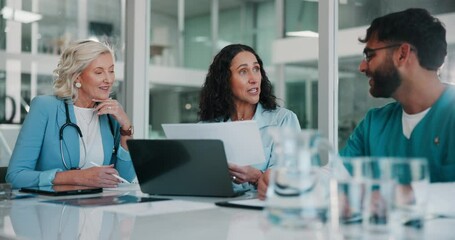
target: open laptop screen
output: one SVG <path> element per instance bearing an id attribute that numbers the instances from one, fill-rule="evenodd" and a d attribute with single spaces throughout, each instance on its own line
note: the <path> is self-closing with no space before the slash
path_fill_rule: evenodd
<path id="1" fill-rule="evenodd" d="M 232 184 L 228 168 L 223 142 L 219 140 L 207 139 L 202 140 L 176 139 L 155 139 L 141 140 L 133 139 L 127 141 L 128 146 L 142 192 L 155 195 L 207 196 L 231 197 L 237 195 L 233 190 Z"/>

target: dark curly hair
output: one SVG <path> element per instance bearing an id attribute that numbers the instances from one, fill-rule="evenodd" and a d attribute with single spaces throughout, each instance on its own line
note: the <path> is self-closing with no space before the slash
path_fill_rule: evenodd
<path id="1" fill-rule="evenodd" d="M 447 53 L 446 30 L 443 24 L 436 18 L 430 15 L 426 9 L 411 8 L 400 12 L 396 12 L 374 19 L 371 25 L 367 30 L 366 38 L 359 38 L 360 42 L 365 43 L 374 38 L 382 42 L 393 42 L 398 43 L 403 42 L 407 42 L 415 47 L 420 65 L 429 70 L 438 70 L 444 62 Z"/>
<path id="2" fill-rule="evenodd" d="M 261 89 L 259 103 L 261 103 L 266 110 L 273 110 L 277 108 L 276 96 L 273 94 L 272 85 L 267 76 L 263 68 L 263 63 L 261 59 L 251 47 L 240 44 L 232 44 L 225 47 L 215 56 L 213 61 L 209 68 L 205 81 L 200 92 L 199 117 L 201 121 L 227 121 L 231 115 L 235 113 L 236 109 L 233 98 L 233 94 L 230 83 L 231 79 L 231 73 L 230 69 L 232 60 L 238 53 L 246 51 L 254 54 L 260 66 L 260 71 L 262 76 L 261 83 Z"/>

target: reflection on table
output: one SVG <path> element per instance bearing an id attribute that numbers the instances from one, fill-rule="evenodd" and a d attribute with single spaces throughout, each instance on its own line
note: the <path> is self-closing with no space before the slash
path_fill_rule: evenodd
<path id="1" fill-rule="evenodd" d="M 57 198 L 37 196 L 32 198 L 4 201 L 0 202 L 0 238 L 23 239 L 227 239 L 231 240 L 248 239 L 341 239 L 335 233 L 331 233 L 329 225 L 320 231 L 314 231 L 302 229 L 286 229 L 270 225 L 262 211 L 243 209 L 219 207 L 214 204 L 219 198 L 189 198 L 182 197 L 166 201 L 158 201 L 129 204 L 78 207 L 64 203 L 69 201 L 48 202 Z M 455 219 L 437 219 L 428 221 L 421 239 L 452 239 L 453 235 L 450 230 L 455 223 Z M 86 197 L 104 196 L 108 199 L 129 195 L 130 196 L 147 197 L 137 189 L 131 190 L 123 189 L 114 191 L 106 190 L 102 194 L 83 196 Z M 76 196 L 68 196 L 60 199 L 72 199 Z M 253 195 L 247 195 L 243 198 L 249 198 Z M 367 239 L 372 239 L 370 235 Z"/>

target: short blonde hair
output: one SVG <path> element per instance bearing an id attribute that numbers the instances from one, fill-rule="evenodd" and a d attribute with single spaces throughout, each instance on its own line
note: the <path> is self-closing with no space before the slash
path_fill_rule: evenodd
<path id="1" fill-rule="evenodd" d="M 92 40 L 80 40 L 70 44 L 63 52 L 58 63 L 57 68 L 53 71 L 55 79 L 53 85 L 55 95 L 60 98 L 69 100 L 70 99 L 74 102 L 77 98 L 77 90 L 74 85 L 75 81 L 87 66 L 101 54 L 110 53 L 114 59 L 114 53 L 112 48 L 107 44 Z"/>

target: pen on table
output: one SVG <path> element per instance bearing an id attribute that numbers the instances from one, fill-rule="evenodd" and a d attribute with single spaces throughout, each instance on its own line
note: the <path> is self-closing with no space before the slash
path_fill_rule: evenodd
<path id="1" fill-rule="evenodd" d="M 125 183 L 130 183 L 130 182 L 123 178 L 115 174 L 113 174 L 111 175 Z M 98 167 L 102 167 L 98 164 L 93 162 L 89 162 L 93 165 Z"/>

